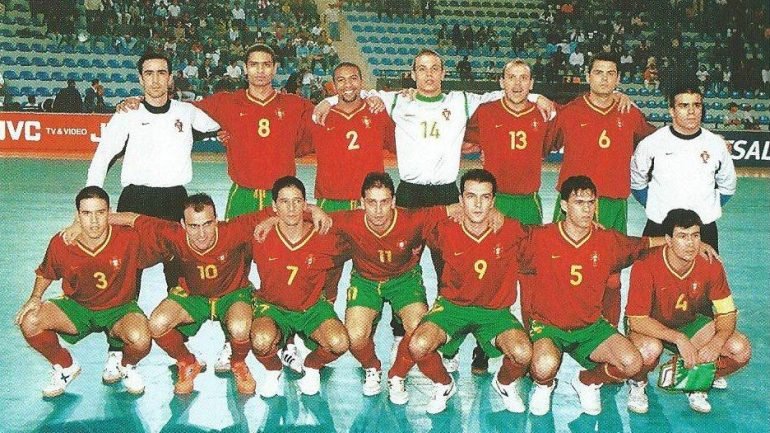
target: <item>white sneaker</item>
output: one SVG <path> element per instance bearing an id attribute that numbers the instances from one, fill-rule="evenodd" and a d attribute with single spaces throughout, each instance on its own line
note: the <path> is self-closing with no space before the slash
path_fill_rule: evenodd
<path id="1" fill-rule="evenodd" d="M 44 397 L 52 398 L 63 394 L 66 388 L 79 374 L 81 370 L 79 365 L 73 361 L 73 363 L 70 367 L 64 368 L 57 364 L 53 365 L 53 370 L 51 374 L 50 382 L 42 391 Z"/>
<path id="2" fill-rule="evenodd" d="M 704 392 L 693 392 L 688 394 L 689 405 L 691 409 L 697 412 L 704 413 L 709 413 L 712 408 L 710 404 L 707 399 L 708 398 L 708 394 Z"/>
<path id="3" fill-rule="evenodd" d="M 381 385 L 381 371 L 375 368 L 366 368 L 365 371 L 365 377 L 363 385 L 363 396 L 372 396 L 376 395 L 380 393 L 382 388 Z"/>
<path id="4" fill-rule="evenodd" d="M 307 395 L 313 395 L 317 394 L 320 390 L 320 371 L 316 369 L 309 368 L 305 367 L 304 370 L 304 376 L 300 378 L 297 382 L 299 388 L 301 393 Z"/>
<path id="5" fill-rule="evenodd" d="M 723 390 L 728 388 L 728 383 L 725 377 L 716 377 L 712 385 L 712 388 L 716 389 Z"/>
<path id="6" fill-rule="evenodd" d="M 451 358 L 442 358 L 442 362 L 447 372 L 451 374 L 457 372 L 459 369 L 459 354 L 457 354 Z"/>
<path id="7" fill-rule="evenodd" d="M 227 340 L 223 346 L 219 353 L 216 361 L 214 367 L 215 373 L 225 373 L 230 372 L 231 368 L 231 363 L 232 349 L 230 344 Z"/>
<path id="8" fill-rule="evenodd" d="M 639 382 L 632 380 L 628 380 L 627 383 L 629 388 L 627 406 L 628 410 L 635 413 L 642 414 L 647 413 L 649 409 L 649 402 L 645 390 L 648 382 Z"/>
<path id="9" fill-rule="evenodd" d="M 530 399 L 529 408 L 530 413 L 536 416 L 542 416 L 546 414 L 550 411 L 551 403 L 551 396 L 557 384 L 557 379 L 554 379 L 550 386 L 539 384 L 536 382 L 533 383 L 534 387 L 534 391 Z"/>
<path id="10" fill-rule="evenodd" d="M 405 387 L 405 379 L 397 376 L 388 379 L 389 399 L 393 403 L 399 405 L 403 405 L 407 403 L 409 399 L 408 393 Z"/>
<path id="11" fill-rule="evenodd" d="M 572 379 L 571 384 L 577 393 L 580 401 L 583 412 L 589 415 L 599 415 L 601 412 L 601 400 L 600 389 L 603 384 L 585 384 L 581 382 L 578 375 Z"/>
<path id="12" fill-rule="evenodd" d="M 124 366 L 120 365 L 119 367 L 121 374 L 122 382 L 128 393 L 135 395 L 140 395 L 144 393 L 145 387 L 143 379 L 137 370 L 135 365 L 129 365 Z"/>
<path id="13" fill-rule="evenodd" d="M 456 393 L 457 389 L 453 378 L 450 377 L 450 383 L 446 385 L 438 383 L 434 383 L 434 393 L 430 401 L 426 407 L 426 412 L 430 414 L 438 414 L 446 409 L 448 400 Z"/>
<path id="14" fill-rule="evenodd" d="M 103 369 L 102 380 L 104 384 L 112 384 L 116 383 L 122 379 L 122 375 L 120 369 L 122 358 L 122 351 L 109 351 L 108 356 Z"/>
<path id="15" fill-rule="evenodd" d="M 280 387 L 280 379 L 282 375 L 282 370 L 267 370 L 265 373 L 264 378 L 260 386 L 260 395 L 265 398 L 270 398 L 275 396 L 278 394 Z"/>
<path id="16" fill-rule="evenodd" d="M 502 399 L 505 407 L 510 412 L 517 413 L 521 413 L 525 412 L 525 406 L 523 401 L 519 394 L 518 387 L 519 381 L 518 379 L 507 385 L 501 385 L 496 374 L 492 382 L 492 386 Z"/>
<path id="17" fill-rule="evenodd" d="M 403 336 L 394 336 L 393 345 L 392 343 L 390 355 L 391 366 L 395 363 L 398 351 L 398 348 L 400 344 L 403 339 Z"/>
<path id="18" fill-rule="evenodd" d="M 298 374 L 302 374 L 303 370 L 303 366 L 304 360 L 298 353 L 297 348 L 295 344 L 287 344 L 285 348 L 279 351 L 278 355 L 283 365 Z"/>

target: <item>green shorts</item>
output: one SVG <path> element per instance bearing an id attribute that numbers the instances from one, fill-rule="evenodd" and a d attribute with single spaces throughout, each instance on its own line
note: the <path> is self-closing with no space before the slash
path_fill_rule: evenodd
<path id="1" fill-rule="evenodd" d="M 694 320 L 677 328 L 678 331 L 681 332 L 689 338 L 687 339 L 692 339 L 699 331 L 710 323 L 713 319 L 707 316 L 700 314 L 698 314 Z M 664 348 L 674 353 L 679 354 L 678 349 L 676 345 L 665 341 L 662 341 Z"/>
<path id="2" fill-rule="evenodd" d="M 108 342 L 111 347 L 119 348 L 123 347 L 123 342 L 119 339 L 111 336 L 110 331 L 117 322 L 129 313 L 138 313 L 144 316 L 144 312 L 140 309 L 136 301 L 134 300 L 121 305 L 103 310 L 92 310 L 67 297 L 63 297 L 49 300 L 63 312 L 74 325 L 77 331 L 76 334 L 59 333 L 62 339 L 71 344 L 76 343 L 92 333 L 99 332 L 105 332 Z"/>
<path id="3" fill-rule="evenodd" d="M 494 344 L 494 339 L 503 332 L 513 329 L 523 330 L 521 323 L 510 313 L 509 308 L 491 309 L 475 306 L 461 306 L 453 303 L 439 296 L 430 311 L 424 316 L 423 321 L 434 323 L 447 334 L 447 342 L 438 350 L 447 355 L 454 348 L 453 341 L 458 340 L 462 342 L 468 334 L 472 333 L 488 357 L 499 357 L 503 354 Z"/>
<path id="4" fill-rule="evenodd" d="M 594 323 L 585 327 L 572 330 L 563 330 L 554 326 L 542 323 L 535 320 L 531 320 L 530 331 L 530 338 L 534 344 L 537 341 L 544 338 L 550 338 L 560 351 L 568 353 L 585 369 L 593 369 L 597 364 L 591 360 L 590 356 L 597 347 L 613 335 L 620 333 L 606 319 L 601 318 Z"/>
<path id="5" fill-rule="evenodd" d="M 317 206 L 321 208 L 324 212 L 329 213 L 339 211 L 355 210 L 359 208 L 360 202 L 359 200 L 338 200 L 321 198 L 317 198 Z"/>
<path id="6" fill-rule="evenodd" d="M 627 233 L 628 204 L 626 199 L 616 199 L 604 197 L 599 197 L 596 207 L 596 214 L 594 219 L 606 229 L 613 229 L 624 234 Z M 556 207 L 555 205 L 553 220 L 555 222 L 564 220 L 566 216 L 560 205 L 561 196 L 557 193 Z"/>
<path id="7" fill-rule="evenodd" d="M 253 189 L 243 187 L 233 183 L 229 192 L 225 215 L 226 221 L 241 215 L 262 210 L 267 207 L 272 205 L 272 194 L 271 190 Z"/>
<path id="8" fill-rule="evenodd" d="M 427 305 L 426 290 L 423 283 L 421 266 L 417 266 L 395 278 L 380 282 L 369 280 L 363 277 L 353 268 L 351 275 L 350 286 L 347 293 L 347 308 L 356 307 L 366 307 L 381 313 L 385 301 L 390 302 L 393 312 L 399 312 L 406 306 L 416 303 Z"/>
<path id="9" fill-rule="evenodd" d="M 308 309 L 303 311 L 294 311 L 283 308 L 274 304 L 268 303 L 258 299 L 254 299 L 254 318 L 269 317 L 274 321 L 281 334 L 281 342 L 280 347 L 284 347 L 289 337 L 295 334 L 300 335 L 303 339 L 307 348 L 313 350 L 318 346 L 310 337 L 314 331 L 320 327 L 325 321 L 333 319 L 339 319 L 335 312 L 332 304 L 328 300 L 321 298 L 315 304 Z"/>
<path id="10" fill-rule="evenodd" d="M 542 204 L 541 199 L 538 193 L 523 195 L 516 195 L 497 193 L 495 199 L 495 205 L 498 210 L 506 216 L 512 218 L 519 220 L 522 224 L 535 225 L 540 225 L 543 221 Z"/>
<path id="11" fill-rule="evenodd" d="M 170 292 L 167 298 L 179 304 L 192 318 L 194 322 L 187 324 L 182 324 L 176 327 L 182 334 L 188 337 L 195 336 L 204 323 L 208 320 L 216 320 L 223 321 L 232 305 L 239 301 L 251 306 L 254 287 L 250 285 L 245 287 L 235 290 L 219 298 L 209 298 L 202 296 L 188 294 L 179 286 L 173 288 Z"/>

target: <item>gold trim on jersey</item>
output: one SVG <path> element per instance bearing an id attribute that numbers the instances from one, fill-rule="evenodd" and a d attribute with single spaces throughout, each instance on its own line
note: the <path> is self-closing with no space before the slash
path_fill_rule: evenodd
<path id="1" fill-rule="evenodd" d="M 186 234 L 185 236 L 188 247 L 195 253 L 201 256 L 204 256 L 215 248 L 218 242 L 218 227 L 215 227 L 215 238 L 214 242 L 211 247 L 210 247 L 204 251 L 201 251 L 194 247 L 194 246 L 190 241 L 189 236 Z"/>
<path id="2" fill-rule="evenodd" d="M 564 240 L 565 240 L 571 245 L 576 248 L 580 248 L 584 244 L 586 243 L 591 236 L 593 232 L 593 224 L 589 229 L 588 234 L 581 239 L 574 240 L 564 231 L 563 226 L 563 221 L 559 221 L 557 225 L 559 231 Z"/>
<path id="3" fill-rule="evenodd" d="M 361 101 L 361 105 L 353 110 L 352 112 L 348 113 L 345 112 L 336 108 L 336 106 L 332 107 L 330 111 L 332 111 L 338 114 L 347 120 L 349 120 L 355 116 L 357 114 L 366 108 L 367 104 L 365 102 Z"/>
<path id="4" fill-rule="evenodd" d="M 487 228 L 481 235 L 477 236 L 473 234 L 469 231 L 467 229 L 465 226 L 464 222 L 462 222 L 461 227 L 464 233 L 473 240 L 477 243 L 481 243 L 492 231 L 492 227 L 487 227 Z"/>
<path id="5" fill-rule="evenodd" d="M 290 242 L 280 230 L 279 226 L 276 226 L 276 233 L 278 237 L 285 246 L 291 251 L 296 251 L 302 247 L 311 239 L 313 235 L 317 232 L 315 228 L 311 230 L 302 238 L 296 243 Z"/>
<path id="6" fill-rule="evenodd" d="M 370 227 L 367 218 L 366 213 L 364 213 L 364 221 L 366 229 L 376 237 L 381 239 L 387 236 L 393 229 L 395 227 L 398 216 L 398 208 L 394 208 L 394 215 L 390 225 L 381 235 L 377 233 Z"/>
<path id="7" fill-rule="evenodd" d="M 672 274 L 680 280 L 684 280 L 690 275 L 694 268 L 695 264 L 695 260 L 693 260 L 689 268 L 685 273 L 680 275 L 671 265 L 668 260 L 667 255 L 668 245 L 664 246 L 662 253 L 663 255 L 663 260 L 666 267 Z"/>
<path id="8" fill-rule="evenodd" d="M 519 112 L 508 106 L 505 98 L 500 99 L 503 109 L 515 117 L 521 117 L 526 115 L 530 113 L 535 110 L 535 105 L 530 105 L 530 107 L 523 110 Z"/>
<path id="9" fill-rule="evenodd" d="M 587 94 L 583 95 L 584 100 L 590 109 L 599 113 L 603 115 L 606 115 L 612 111 L 616 106 L 617 103 L 614 99 L 610 106 L 604 109 L 601 108 L 592 103 L 589 98 Z"/>
<path id="10" fill-rule="evenodd" d="M 93 250 L 89 248 L 78 240 L 77 245 L 81 250 L 87 254 L 92 257 L 96 257 L 100 252 L 104 250 L 109 243 L 111 239 L 112 233 L 112 226 L 108 224 L 108 231 L 105 240 L 94 249 Z"/>
<path id="11" fill-rule="evenodd" d="M 265 106 L 274 100 L 277 96 L 278 92 L 273 89 L 273 93 L 267 98 L 263 100 L 251 95 L 247 89 L 245 92 L 248 100 L 261 106 Z"/>

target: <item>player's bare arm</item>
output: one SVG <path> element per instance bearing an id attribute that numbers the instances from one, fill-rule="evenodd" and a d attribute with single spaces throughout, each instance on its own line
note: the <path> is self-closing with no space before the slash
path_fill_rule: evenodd
<path id="1" fill-rule="evenodd" d="M 716 361 L 729 337 L 736 331 L 737 313 L 734 311 L 727 314 L 717 315 L 714 321 L 715 325 L 715 333 L 711 340 L 698 350 L 698 361 L 702 363 L 712 362 Z"/>
<path id="2" fill-rule="evenodd" d="M 307 210 L 316 230 L 320 234 L 327 234 L 333 225 L 333 221 L 329 215 L 324 212 L 321 208 L 315 205 L 307 204 Z M 256 225 L 254 231 L 254 239 L 260 243 L 264 241 L 266 236 L 279 221 L 277 216 L 268 218 Z"/>
<path id="3" fill-rule="evenodd" d="M 687 368 L 692 368 L 698 361 L 698 350 L 686 335 L 676 330 L 667 327 L 655 319 L 648 316 L 629 316 L 628 318 L 630 329 L 634 332 L 645 335 L 674 344 L 675 344 Z"/>

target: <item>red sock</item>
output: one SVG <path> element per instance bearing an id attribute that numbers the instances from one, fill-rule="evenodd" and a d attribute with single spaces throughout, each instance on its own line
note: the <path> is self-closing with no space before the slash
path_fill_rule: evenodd
<path id="1" fill-rule="evenodd" d="M 121 365 L 125 366 L 130 365 L 135 365 L 148 354 L 148 350 L 138 350 L 135 346 L 124 344 L 122 351 L 123 355 L 121 361 Z"/>
<path id="2" fill-rule="evenodd" d="M 264 366 L 266 370 L 273 371 L 282 370 L 282 364 L 276 353 L 275 353 L 261 357 L 257 356 L 257 360 Z"/>
<path id="3" fill-rule="evenodd" d="M 359 361 L 364 369 L 372 368 L 381 369 L 381 361 L 376 357 L 374 341 L 370 337 L 362 348 L 358 349 L 354 349 L 351 345 L 350 350 L 351 354 Z"/>
<path id="4" fill-rule="evenodd" d="M 728 375 L 733 373 L 743 367 L 746 364 L 739 363 L 731 358 L 723 356 L 719 356 L 716 362 L 717 369 L 716 374 L 717 377 L 724 377 Z"/>
<path id="5" fill-rule="evenodd" d="M 40 353 L 53 365 L 57 364 L 65 368 L 69 367 L 73 364 L 73 360 L 69 352 L 60 345 L 57 334 L 51 330 L 45 330 L 35 335 L 29 337 L 25 336 L 26 341 L 36 350 Z"/>
<path id="6" fill-rule="evenodd" d="M 238 341 L 231 339 L 230 341 L 232 350 L 231 361 L 234 362 L 244 362 L 251 348 L 251 344 L 250 340 Z"/>
<path id="7" fill-rule="evenodd" d="M 432 352 L 426 356 L 421 360 L 416 363 L 423 373 L 423 374 L 435 383 L 440 383 L 445 385 L 451 383 L 451 378 L 443 365 L 440 355 L 436 352 Z"/>
<path id="8" fill-rule="evenodd" d="M 305 367 L 314 369 L 319 370 L 324 366 L 333 361 L 337 359 L 340 355 L 335 354 L 324 348 L 319 346 L 307 356 L 304 363 Z"/>
<path id="9" fill-rule="evenodd" d="M 177 361 L 187 364 L 193 364 L 196 360 L 193 354 L 189 351 L 184 342 L 184 336 L 175 327 L 161 336 L 154 338 L 155 341 L 166 353 Z"/>
<path id="10" fill-rule="evenodd" d="M 617 328 L 619 324 L 620 316 L 621 298 L 620 289 L 621 287 L 620 274 L 613 274 L 607 279 L 603 302 L 603 307 L 602 309 L 603 315 L 607 320 L 611 324 Z"/>
<path id="11" fill-rule="evenodd" d="M 527 369 L 526 367 L 520 364 L 513 361 L 507 357 L 504 357 L 502 365 L 497 375 L 497 379 L 501 385 L 507 385 L 511 383 L 515 380 L 521 377 L 526 373 Z"/>
<path id="12" fill-rule="evenodd" d="M 389 379 L 395 376 L 405 378 L 409 371 L 414 365 L 415 363 L 409 351 L 409 346 L 411 339 L 411 334 L 403 337 L 398 346 L 396 358 L 388 374 Z"/>
<path id="13" fill-rule="evenodd" d="M 585 370 L 580 372 L 579 377 L 580 381 L 586 384 L 620 383 L 624 382 L 625 376 L 621 370 L 614 366 L 604 363 L 605 364 L 600 364 L 590 370 Z"/>

